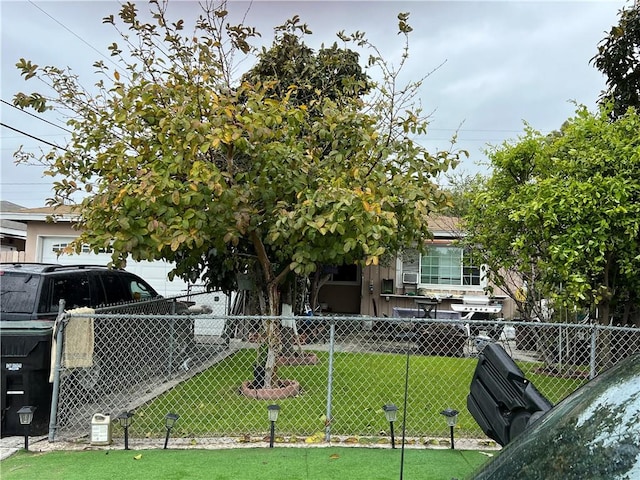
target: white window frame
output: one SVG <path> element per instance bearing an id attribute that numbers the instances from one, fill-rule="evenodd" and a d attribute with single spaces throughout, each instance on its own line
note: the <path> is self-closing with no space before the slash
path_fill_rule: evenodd
<path id="1" fill-rule="evenodd" d="M 464 257 L 464 249 L 450 244 L 435 244 L 430 246 L 432 248 L 438 248 L 455 249 L 459 250 L 462 258 L 460 266 L 460 283 L 427 283 L 422 281 L 423 277 L 424 260 L 427 254 L 420 254 L 414 249 L 407 251 L 409 260 L 413 265 L 405 263 L 401 258 L 398 263 L 399 267 L 399 279 L 402 285 L 401 280 L 406 272 L 417 272 L 419 280 L 416 288 L 428 288 L 432 290 L 449 290 L 453 289 L 464 290 L 482 290 L 487 286 L 486 275 L 486 265 L 470 265 L 479 269 L 478 274 L 479 280 L 477 284 L 464 284 L 465 277 L 464 271 L 467 266 L 463 263 Z"/>

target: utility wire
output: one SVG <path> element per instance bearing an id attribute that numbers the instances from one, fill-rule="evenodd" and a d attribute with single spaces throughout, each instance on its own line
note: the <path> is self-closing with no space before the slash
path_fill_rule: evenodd
<path id="1" fill-rule="evenodd" d="M 5 186 L 24 186 L 45 185 L 49 185 L 52 183 L 48 182 L 17 182 L 19 183 L 13 182 L 0 182 L 0 185 Z"/>
<path id="2" fill-rule="evenodd" d="M 60 149 L 61 149 L 70 153 L 72 153 L 67 148 L 63 147 L 57 145 L 35 136 L 15 128 L 0 122 L 0 126 L 1 126 L 16 132 L 33 139 L 55 148 Z"/>
<path id="3" fill-rule="evenodd" d="M 24 110 L 14 105 L 13 104 L 2 99 L 0 99 L 0 102 L 9 106 L 21 112 L 31 116 L 46 123 L 61 129 L 69 133 L 73 133 L 72 131 L 54 123 L 40 117 L 30 112 Z"/>
<path id="4" fill-rule="evenodd" d="M 480 129 L 458 128 L 433 128 L 427 127 L 427 131 L 445 131 L 468 132 L 489 132 L 494 133 L 492 132 L 513 133 L 521 133 L 523 130 L 507 129 Z"/>
<path id="5" fill-rule="evenodd" d="M 39 10 L 51 19 L 77 38 L 101 56 L 106 59 L 115 66 L 119 66 L 113 60 L 97 49 L 65 25 L 51 15 L 33 2 L 33 1 L 29 0 L 29 3 Z"/>

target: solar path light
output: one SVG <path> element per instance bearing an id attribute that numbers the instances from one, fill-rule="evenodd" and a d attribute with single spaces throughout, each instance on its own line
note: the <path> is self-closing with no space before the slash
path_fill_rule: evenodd
<path id="1" fill-rule="evenodd" d="M 439 413 L 446 417 L 446 421 L 450 428 L 450 433 L 451 449 L 454 449 L 454 428 L 457 422 L 458 416 L 459 411 L 449 408 L 448 408 Z"/>
<path id="2" fill-rule="evenodd" d="M 177 421 L 179 417 L 179 415 L 174 413 L 167 413 L 165 417 L 166 436 L 165 439 L 164 445 L 164 449 L 167 449 L 167 447 L 171 431 Z"/>
<path id="3" fill-rule="evenodd" d="M 390 431 L 392 448 L 395 449 L 394 423 L 397 419 L 397 407 L 393 404 L 387 404 L 382 407 L 386 418 L 390 425 Z"/>
<path id="4" fill-rule="evenodd" d="M 34 413 L 37 407 L 29 406 L 23 406 L 18 410 L 19 420 L 22 425 L 24 425 L 24 441 L 24 447 L 28 452 L 28 442 L 30 431 L 30 426 L 33 420 Z"/>
<path id="5" fill-rule="evenodd" d="M 274 444 L 275 432 L 275 423 L 277 420 L 279 415 L 280 407 L 279 405 L 268 405 L 267 409 L 268 411 L 268 416 L 270 423 L 270 443 L 268 447 L 273 448 Z"/>
<path id="6" fill-rule="evenodd" d="M 124 446 L 125 450 L 129 450 L 128 443 L 128 429 L 132 422 L 132 418 L 134 413 L 130 411 L 124 411 L 117 416 L 116 419 L 120 425 L 124 430 Z"/>

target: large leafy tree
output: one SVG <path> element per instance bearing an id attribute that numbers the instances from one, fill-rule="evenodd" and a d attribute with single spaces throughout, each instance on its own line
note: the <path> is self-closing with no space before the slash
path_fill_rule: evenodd
<path id="1" fill-rule="evenodd" d="M 513 211 L 521 205 L 521 192 L 528 184 L 533 183 L 537 171 L 541 168 L 539 151 L 541 140 L 539 134 L 527 126 L 524 135 L 514 143 L 507 142 L 487 152 L 493 172 L 491 176 L 475 184 L 475 188 L 468 190 L 463 215 L 465 228 L 467 232 L 464 242 L 482 255 L 482 263 L 486 264 L 491 283 L 514 300 L 520 315 L 525 321 L 535 317 L 544 317 L 539 307 L 541 298 L 539 276 L 540 247 L 534 235 L 538 227 L 534 225 L 533 229 L 522 222 L 516 222 L 512 216 Z M 525 243 L 515 244 L 518 238 L 530 239 Z M 527 296 L 523 295 L 522 285 L 527 285 Z"/>
<path id="2" fill-rule="evenodd" d="M 100 76 L 94 93 L 85 90 L 71 72 L 22 60 L 17 64 L 26 78 L 37 77 L 50 84 L 53 94 L 16 94 L 15 104 L 40 110 L 53 107 L 68 114 L 73 135 L 64 150 L 54 150 L 41 158 L 52 175 L 62 175 L 64 180 L 56 183 L 50 205 L 66 204 L 79 190 L 87 194 L 78 205 L 80 236 L 77 243 L 113 250 L 113 264 L 120 266 L 128 259 L 176 261 L 176 273 L 188 279 L 200 274 L 211 287 L 231 287 L 235 273 L 255 268 L 264 297 L 264 312 L 271 317 L 279 314 L 281 285 L 290 274 L 309 275 L 319 264 L 376 263 L 381 256 L 428 237 L 427 216 L 445 201 L 433 178 L 456 161 L 456 154 L 442 152 L 432 155 L 412 140 L 412 135 L 426 132 L 427 121 L 411 100 L 420 82 L 403 91 L 395 86 L 396 73 L 379 56 L 370 56 L 369 65 L 380 65 L 387 74 L 367 100 L 356 95 L 302 95 L 307 87 L 294 83 L 286 88 L 259 72 L 236 81 L 231 60 L 252 52 L 251 38 L 258 33 L 247 25 L 230 26 L 225 5 L 204 5 L 191 33 L 184 33 L 185 22 L 167 19 L 166 4 L 152 3 L 152 23 L 145 22 L 131 2 L 121 6 L 118 23 L 112 15 L 103 21 L 129 30 L 122 33 L 126 54 L 117 43 L 108 47 L 119 66 L 115 69 L 101 61 L 94 64 Z M 278 342 L 277 321 L 265 321 L 269 349 L 266 384 L 272 381 Z M 322 58 L 321 66 L 348 55 L 332 47 Z M 370 46 L 361 33 L 340 37 L 358 46 Z M 405 38 L 410 30 L 405 14 L 399 16 L 399 27 Z M 370 88 L 362 78 L 357 78 L 358 93 Z"/>
<path id="3" fill-rule="evenodd" d="M 527 296 L 514 290 L 510 292 L 525 314 L 530 314 L 541 298 L 553 299 L 557 305 L 593 309 L 600 323 L 608 324 L 614 316 L 618 323 L 640 323 L 640 280 L 637 274 L 640 267 L 640 119 L 636 111 L 632 109 L 612 123 L 607 108 L 592 114 L 581 106 L 574 117 L 565 122 L 560 131 L 549 135 L 542 135 L 529 128 L 518 141 L 505 143 L 490 152 L 493 174 L 476 197 L 467 219 L 468 241 L 481 248 L 495 281 L 507 290 L 518 283 L 510 281 L 505 272 L 517 273 L 531 288 Z"/>
<path id="4" fill-rule="evenodd" d="M 323 114 L 322 109 L 323 99 L 328 99 L 341 106 L 361 98 L 370 91 L 373 84 L 359 63 L 359 54 L 348 48 L 341 48 L 335 43 L 329 48 L 322 47 L 316 52 L 304 43 L 305 36 L 312 34 L 307 25 L 302 23 L 297 15 L 283 25 L 275 28 L 274 41 L 270 48 L 263 47 L 258 58 L 258 62 L 241 78 L 251 83 L 268 82 L 273 85 L 273 95 L 281 99 L 288 97 L 291 104 L 306 106 L 310 122 L 318 121 Z M 312 274 L 308 283 L 306 277 L 296 276 L 296 282 L 290 282 L 287 289 L 283 294 L 288 301 L 294 304 L 294 311 L 303 312 L 308 300 L 312 309 L 316 309 L 319 290 L 330 277 L 325 274 L 325 267 L 319 262 L 316 269 Z M 330 141 L 318 138 L 317 148 L 328 153 L 333 149 Z M 306 135 L 304 128 L 299 135 Z"/>
<path id="5" fill-rule="evenodd" d="M 640 4 L 636 1 L 630 6 L 619 11 L 619 24 L 612 27 L 608 35 L 598 44 L 598 52 L 591 60 L 595 67 L 606 76 L 607 89 L 603 93 L 601 99 L 602 103 L 613 102 L 613 108 L 611 114 L 613 118 L 624 115 L 630 106 L 640 110 Z"/>
<path id="6" fill-rule="evenodd" d="M 273 93 L 281 98 L 288 94 L 290 103 L 308 106 L 312 114 L 320 115 L 321 111 L 314 108 L 320 99 L 329 99 L 339 104 L 361 97 L 371 90 L 373 83 L 359 63 L 359 54 L 352 49 L 339 47 L 337 43 L 328 48 L 323 46 L 316 52 L 304 43 L 304 36 L 312 34 L 307 24 L 301 24 L 299 16 L 295 16 L 283 25 L 275 28 L 274 41 L 270 48 L 263 47 L 259 55 L 258 62 L 247 72 L 241 78 L 251 83 L 262 82 L 274 82 Z"/>

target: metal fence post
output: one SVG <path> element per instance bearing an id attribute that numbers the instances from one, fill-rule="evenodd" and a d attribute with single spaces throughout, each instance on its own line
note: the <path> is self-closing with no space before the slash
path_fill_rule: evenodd
<path id="1" fill-rule="evenodd" d="M 173 369 L 172 368 L 174 359 L 173 357 L 175 346 L 175 317 L 177 309 L 176 307 L 177 305 L 176 299 L 173 299 L 171 303 L 170 313 L 171 317 L 169 320 L 169 336 L 167 362 L 167 378 L 172 378 Z"/>
<path id="2" fill-rule="evenodd" d="M 562 353 L 563 348 L 562 343 L 562 326 L 559 326 L 558 337 L 558 368 L 562 370 L 563 357 Z"/>
<path id="3" fill-rule="evenodd" d="M 61 367 L 63 344 L 63 340 L 64 326 L 67 319 L 65 317 L 65 300 L 59 299 L 59 306 L 58 315 L 54 324 L 54 328 L 56 347 L 55 364 L 53 365 L 54 373 L 53 380 L 51 406 L 49 426 L 48 437 L 49 443 L 54 441 L 57 428 L 57 412 L 59 396 Z"/>
<path id="4" fill-rule="evenodd" d="M 327 392 L 326 417 L 325 424 L 325 441 L 330 443 L 332 414 L 331 410 L 332 408 L 332 395 L 333 373 L 333 362 L 335 338 L 335 322 L 332 317 L 330 321 L 329 340 L 329 354 L 328 369 Z"/>
<path id="5" fill-rule="evenodd" d="M 596 359 L 597 333 L 598 325 L 593 324 L 591 330 L 590 355 L 590 366 L 589 379 L 593 379 L 597 375 L 596 368 Z"/>

